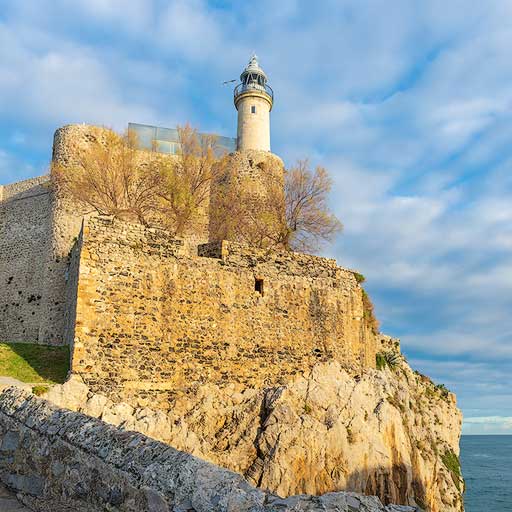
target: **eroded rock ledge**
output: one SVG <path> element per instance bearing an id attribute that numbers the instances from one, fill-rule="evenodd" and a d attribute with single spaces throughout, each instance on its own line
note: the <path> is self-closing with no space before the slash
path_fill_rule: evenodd
<path id="1" fill-rule="evenodd" d="M 167 413 L 146 408 L 135 409 L 125 403 L 114 403 L 104 396 L 90 393 L 86 385 L 75 379 L 50 391 L 46 398 L 61 406 L 81 411 L 128 430 L 135 430 L 245 476 L 253 485 L 283 496 L 299 494 L 321 494 L 333 491 L 345 490 L 378 496 L 383 502 L 415 506 L 434 512 L 459 512 L 463 510 L 462 496 L 463 480 L 445 460 L 456 460 L 462 417 L 456 406 L 454 395 L 412 370 L 401 356 L 396 366 L 379 371 L 370 369 L 355 377 L 336 363 L 320 364 L 288 385 L 263 389 L 247 389 L 241 393 L 230 385 L 220 388 L 214 385 L 198 386 L 193 394 L 175 401 Z"/>
<path id="2" fill-rule="evenodd" d="M 330 493 L 320 496 L 295 496 L 285 499 L 250 486 L 240 475 L 202 460 L 138 433 L 125 431 L 83 414 L 61 409 L 18 388 L 8 388 L 0 396 L 0 478 L 4 484 L 18 492 L 18 497 L 33 510 L 40 512 L 79 510 L 83 512 L 109 511 L 138 512 L 229 512 L 309 511 L 413 512 L 416 508 L 397 506 L 383 506 L 378 498 L 342 492 Z"/>

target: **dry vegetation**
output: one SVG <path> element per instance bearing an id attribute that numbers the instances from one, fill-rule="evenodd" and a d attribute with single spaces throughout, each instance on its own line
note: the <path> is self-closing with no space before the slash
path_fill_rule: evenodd
<path id="1" fill-rule="evenodd" d="M 172 156 L 137 149 L 137 141 L 131 133 L 121 136 L 109 131 L 105 137 L 90 144 L 87 151 L 82 152 L 78 163 L 74 165 L 53 163 L 51 171 L 58 189 L 63 193 L 72 198 L 85 210 L 155 226 L 163 227 L 176 236 L 183 236 L 188 230 L 193 230 L 202 212 L 207 207 L 209 198 L 209 185 L 213 177 L 215 159 L 213 149 L 215 141 L 211 138 L 200 139 L 195 130 L 187 126 L 179 129 L 179 137 L 182 150 L 178 155 Z"/>
<path id="2" fill-rule="evenodd" d="M 312 172 L 307 161 L 299 161 L 297 165 L 284 172 L 284 180 L 280 166 L 276 161 L 264 168 L 257 186 L 249 180 L 231 174 L 222 178 L 216 197 L 217 203 L 212 214 L 212 232 L 217 239 L 234 239 L 259 247 L 274 247 L 300 251 L 316 252 L 323 241 L 331 241 L 342 228 L 341 222 L 329 211 L 327 200 L 332 184 L 330 177 L 324 168 L 318 167 Z"/>
<path id="3" fill-rule="evenodd" d="M 210 238 L 234 240 L 258 247 L 316 252 L 323 241 L 331 241 L 342 228 L 341 222 L 329 211 L 327 201 L 332 183 L 327 171 L 319 166 L 313 171 L 306 160 L 284 172 L 278 163 L 269 163 L 257 182 L 239 175 L 227 165 L 228 159 L 215 157 L 215 138 L 199 136 L 189 125 L 178 129 L 181 150 L 177 155 L 171 156 L 137 149 L 136 140 L 129 135 L 120 136 L 111 131 L 101 140 L 94 141 L 81 155 L 79 162 L 73 166 L 52 164 L 52 173 L 59 190 L 76 201 L 84 211 L 96 212 L 167 229 L 175 236 L 180 237 L 192 233 L 210 211 Z M 210 190 L 215 190 L 215 199 L 210 208 Z"/>

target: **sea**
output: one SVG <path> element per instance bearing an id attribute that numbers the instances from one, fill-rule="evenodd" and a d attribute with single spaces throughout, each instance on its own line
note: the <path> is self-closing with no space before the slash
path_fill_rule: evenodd
<path id="1" fill-rule="evenodd" d="M 466 482 L 465 501 L 465 512 L 512 512 L 512 435 L 471 435 L 469 436 L 462 436 L 460 444 L 461 452 L 460 457 L 462 472 Z"/>

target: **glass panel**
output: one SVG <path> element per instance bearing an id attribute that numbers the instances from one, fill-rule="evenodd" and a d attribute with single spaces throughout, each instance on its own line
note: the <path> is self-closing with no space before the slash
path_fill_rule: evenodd
<path id="1" fill-rule="evenodd" d="M 140 149 L 152 150 L 167 154 L 178 154 L 180 149 L 178 130 L 173 128 L 158 127 L 147 125 L 143 125 L 135 123 L 129 123 L 128 128 L 129 133 L 135 133 L 137 145 Z M 216 148 L 215 152 L 218 157 L 228 152 L 232 152 L 236 150 L 236 139 L 222 136 L 215 136 Z M 209 134 L 197 134 L 202 138 Z"/>
<path id="2" fill-rule="evenodd" d="M 175 129 L 157 127 L 155 128 L 156 132 L 156 138 L 159 140 L 173 142 L 177 142 L 179 139 L 178 135 L 178 131 Z"/>
<path id="3" fill-rule="evenodd" d="M 155 137 L 156 128 L 152 126 L 135 124 L 136 123 L 130 123 L 128 126 L 129 133 L 135 135 L 137 147 L 150 150 L 152 149 L 152 142 Z"/>
<path id="4" fill-rule="evenodd" d="M 171 153 L 171 142 L 167 141 L 157 140 L 155 140 L 155 151 L 168 154 Z"/>

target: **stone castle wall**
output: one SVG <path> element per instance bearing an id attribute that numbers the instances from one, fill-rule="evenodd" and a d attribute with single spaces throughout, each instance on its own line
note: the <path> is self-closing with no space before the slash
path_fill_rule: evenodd
<path id="1" fill-rule="evenodd" d="M 49 185 L 49 176 L 42 176 L 13 184 L 0 187 L 0 341 L 19 342 L 37 342 L 42 320 L 46 314 L 47 276 L 47 265 L 51 235 L 53 194 Z"/>
<path id="2" fill-rule="evenodd" d="M 69 314 L 67 301 L 70 257 L 71 251 L 80 233 L 83 218 L 91 212 L 79 207 L 71 200 L 55 189 L 51 212 L 51 227 L 48 251 L 48 260 L 46 275 L 45 309 L 46 313 L 41 322 L 39 337 L 39 343 L 61 344 L 65 342 L 66 319 Z M 52 155 L 52 161 L 71 168 L 79 162 L 80 156 L 84 153 L 91 142 L 101 139 L 105 132 L 104 128 L 82 124 L 65 126 L 55 131 Z"/>
<path id="3" fill-rule="evenodd" d="M 11 342 L 35 342 L 53 344 L 63 344 L 68 313 L 66 300 L 69 258 L 70 251 L 79 234 L 83 217 L 89 213 L 55 190 L 50 176 L 43 176 L 8 185 L 0 185 L 0 340 Z M 55 132 L 52 156 L 53 161 L 68 167 L 71 172 L 91 143 L 103 140 L 108 129 L 83 124 L 64 126 Z M 232 157 L 232 164 L 240 168 L 243 175 L 256 183 L 258 172 L 262 172 L 262 155 L 249 158 L 236 153 Z M 187 239 L 193 244 L 208 242 L 209 204 L 205 205 L 193 232 L 187 234 Z M 141 151 L 141 161 L 148 157 L 147 151 Z"/>
<path id="4" fill-rule="evenodd" d="M 60 195 L 53 185 L 51 175 L 47 175 L 0 187 L 0 297 L 0 340 L 10 342 L 35 342 L 45 344 L 62 344 L 64 340 L 65 319 L 67 314 L 66 294 L 68 275 L 69 253 L 79 234 L 83 217 L 86 212 L 78 208 L 76 204 Z M 89 144 L 104 132 L 103 128 L 81 125 L 69 125 L 55 132 L 52 158 L 57 162 L 72 166 Z"/>
<path id="5" fill-rule="evenodd" d="M 80 241 L 82 245 L 79 268 L 75 331 L 73 340 L 72 371 L 80 375 L 92 390 L 132 404 L 166 408 L 175 395 L 190 392 L 196 384 L 210 382 L 219 384 L 234 383 L 241 388 L 284 382 L 297 373 L 306 372 L 318 361 L 338 360 L 356 369 L 375 365 L 375 343 L 373 335 L 365 327 L 361 289 L 350 271 L 337 267 L 335 261 L 301 254 L 248 249 L 233 243 L 221 242 L 200 246 L 198 255 L 182 241 L 171 239 L 166 232 L 101 217 L 88 219 Z"/>
<path id="6" fill-rule="evenodd" d="M 0 187 L 0 340 L 10 342 L 33 342 L 47 344 L 62 344 L 64 340 L 65 319 L 67 314 L 66 294 L 68 275 L 69 253 L 79 234 L 84 213 L 74 204 L 59 195 L 55 189 L 50 175 L 47 175 Z M 104 129 L 85 125 L 70 125 L 55 132 L 52 158 L 61 163 L 73 165 L 89 143 L 103 133 Z"/>

